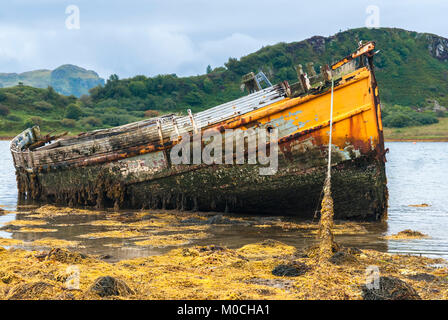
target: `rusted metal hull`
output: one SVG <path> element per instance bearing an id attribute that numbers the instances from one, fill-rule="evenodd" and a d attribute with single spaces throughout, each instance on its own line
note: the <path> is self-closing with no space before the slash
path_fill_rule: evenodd
<path id="1" fill-rule="evenodd" d="M 45 148 L 25 154 L 14 153 L 19 191 L 24 198 L 73 206 L 80 205 L 122 208 L 155 208 L 263 214 L 287 214 L 312 219 L 318 211 L 326 172 L 330 114 L 330 89 L 324 86 L 313 92 L 295 97 L 287 92 L 287 86 L 283 85 L 238 100 L 240 109 L 232 113 L 232 105 L 222 107 L 218 118 L 206 110 L 195 119 L 193 115 L 176 121 L 139 124 L 126 126 L 125 133 L 114 133 L 102 143 L 104 133 L 99 131 L 97 139 L 91 141 L 88 135 L 76 141 L 63 140 L 55 149 Z M 334 90 L 333 158 L 332 187 L 336 219 L 377 220 L 386 218 L 388 194 L 385 167 L 385 155 L 378 92 L 372 66 L 360 68 L 340 78 Z M 278 129 L 279 161 L 275 175 L 259 175 L 261 164 L 225 165 L 219 164 L 173 165 L 170 151 L 179 141 L 170 137 L 173 132 L 185 131 L 192 135 L 198 128 L 212 130 L 224 134 L 226 130 L 246 131 L 254 128 L 266 130 Z"/>

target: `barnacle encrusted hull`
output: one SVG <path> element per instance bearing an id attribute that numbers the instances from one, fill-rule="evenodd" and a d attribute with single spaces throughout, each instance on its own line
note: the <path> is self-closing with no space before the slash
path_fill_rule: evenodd
<path id="1" fill-rule="evenodd" d="M 16 168 L 19 193 L 23 198 L 64 204 L 122 208 L 164 208 L 168 209 L 299 215 L 305 218 L 313 217 L 318 210 L 325 176 L 330 124 L 331 86 L 330 78 L 334 81 L 333 152 L 332 188 L 336 219 L 378 220 L 385 217 L 387 209 L 387 192 L 385 168 L 385 156 L 378 91 L 373 70 L 372 55 L 360 48 L 361 66 L 348 68 L 346 64 L 326 74 L 313 75 L 310 79 L 299 70 L 300 83 L 289 86 L 286 82 L 265 89 L 255 88 L 252 94 L 220 106 L 184 117 L 166 116 L 116 128 L 96 131 L 75 138 L 59 140 L 42 148 L 42 140 L 36 142 L 36 128 L 17 137 L 11 145 Z M 265 145 L 272 156 L 273 148 L 278 142 L 278 164 L 269 175 L 260 174 L 260 168 L 266 168 L 266 163 L 248 164 L 248 149 L 242 164 L 177 164 L 171 151 L 203 130 L 222 136 L 222 145 L 239 133 L 247 133 L 255 130 L 267 132 L 270 139 Z M 200 151 L 212 142 L 202 137 Z M 225 135 L 233 129 L 233 136 Z M 274 129 L 278 135 L 272 140 Z M 239 157 L 231 153 L 231 160 Z M 257 149 L 255 153 L 259 155 L 263 150 Z"/>
<path id="2" fill-rule="evenodd" d="M 326 175 L 325 167 L 304 169 L 299 163 L 286 159 L 280 161 L 278 174 L 271 176 L 260 176 L 256 166 L 248 165 L 237 166 L 225 165 L 206 166 L 200 169 L 166 177 L 166 178 L 127 184 L 125 182 L 119 183 L 120 174 L 111 172 L 102 165 L 94 166 L 86 170 L 82 168 L 38 174 L 34 180 L 40 183 L 32 185 L 26 192 L 35 193 L 34 199 L 46 202 L 72 206 L 79 205 L 124 208 L 158 208 L 182 210 L 191 210 L 265 214 L 295 215 L 305 218 L 313 218 L 319 209 L 322 188 Z M 383 165 L 372 155 L 341 163 L 333 169 L 332 180 L 336 219 L 378 220 L 386 213 L 387 197 L 386 179 Z M 320 161 L 326 162 L 323 156 Z M 21 177 L 27 177 L 25 172 Z"/>

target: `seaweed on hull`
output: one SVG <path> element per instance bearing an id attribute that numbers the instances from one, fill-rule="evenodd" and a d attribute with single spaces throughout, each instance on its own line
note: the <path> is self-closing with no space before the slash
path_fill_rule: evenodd
<path id="1" fill-rule="evenodd" d="M 41 138 L 38 128 L 28 129 L 13 140 L 11 145 L 20 196 L 24 199 L 75 206 L 86 206 L 122 208 L 154 208 L 242 213 L 295 215 L 305 218 L 313 217 L 320 206 L 320 196 L 326 177 L 327 158 L 330 151 L 333 160 L 331 180 L 335 219 L 378 220 L 386 218 L 388 193 L 386 182 L 384 141 L 378 88 L 373 67 L 375 43 L 361 43 L 355 52 L 331 66 L 323 66 L 318 74 L 312 63 L 297 67 L 298 82 L 290 84 L 286 81 L 273 85 L 259 75 L 249 74 L 243 78 L 243 83 L 250 93 L 246 96 L 194 114 L 190 110 L 188 116 L 167 115 L 113 128 L 88 132 L 73 138 L 51 137 Z M 211 142 L 201 132 L 212 132 L 222 139 L 223 145 L 240 134 L 249 138 L 262 132 L 266 141 L 258 140 L 259 144 L 255 147 L 256 161 L 249 164 L 249 146 L 244 151 L 244 164 L 235 164 L 239 154 L 233 148 L 230 153 L 231 164 L 224 164 L 226 155 L 217 155 L 213 163 L 191 161 L 192 153 L 188 161 L 176 164 L 172 151 L 199 136 L 202 155 Z M 277 154 L 278 166 L 259 160 L 263 148 L 270 156 Z M 330 101 L 334 97 L 334 118 L 330 119 Z M 329 123 L 332 122 L 332 142 L 329 152 Z M 260 77 L 269 83 L 262 87 Z M 229 137 L 225 133 L 231 130 L 234 135 Z"/>

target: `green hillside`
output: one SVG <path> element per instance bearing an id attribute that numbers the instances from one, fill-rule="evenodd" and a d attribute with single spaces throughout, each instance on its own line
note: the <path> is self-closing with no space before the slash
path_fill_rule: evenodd
<path id="1" fill-rule="evenodd" d="M 104 86 L 98 86 L 90 89 L 90 95 L 79 98 L 61 96 L 51 89 L 38 89 L 22 86 L 0 89 L 0 135 L 12 135 L 33 123 L 39 123 L 44 131 L 52 129 L 67 130 L 73 133 L 104 127 L 116 126 L 159 114 L 175 112 L 184 112 L 189 108 L 196 112 L 242 96 L 240 88 L 241 76 L 249 72 L 263 71 L 273 83 L 285 80 L 296 82 L 295 65 L 314 61 L 316 66 L 337 61 L 356 49 L 359 40 L 375 40 L 380 53 L 375 58 L 376 69 L 384 111 L 385 125 L 392 127 L 402 127 L 436 123 L 440 117 L 444 117 L 448 103 L 448 40 L 434 35 L 387 28 L 379 29 L 367 29 L 363 28 L 342 32 L 330 37 L 314 37 L 300 42 L 284 43 L 264 47 L 256 52 L 239 59 L 230 58 L 224 67 L 207 68 L 207 74 L 190 77 L 178 77 L 174 75 L 161 75 L 153 77 L 139 76 L 128 79 L 118 79 L 117 75 L 112 75 Z M 55 73 L 63 78 L 65 72 Z"/>
<path id="2" fill-rule="evenodd" d="M 84 94 L 88 94 L 88 90 L 99 85 L 104 85 L 104 80 L 98 76 L 96 72 L 73 65 L 66 64 L 59 67 L 54 70 L 38 70 L 21 73 L 0 73 L 0 87 L 6 88 L 15 86 L 21 83 L 25 85 L 40 88 L 46 88 L 51 85 L 58 93 L 65 95 L 73 95 L 79 97 Z"/>

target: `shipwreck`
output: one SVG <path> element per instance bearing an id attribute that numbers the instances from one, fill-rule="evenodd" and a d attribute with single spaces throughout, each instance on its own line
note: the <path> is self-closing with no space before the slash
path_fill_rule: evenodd
<path id="1" fill-rule="evenodd" d="M 326 175 L 330 122 L 332 123 L 332 189 L 336 219 L 379 220 L 386 216 L 388 196 L 385 166 L 385 153 L 379 95 L 374 69 L 375 42 L 361 43 L 356 51 L 333 65 L 324 65 L 318 73 L 312 63 L 296 66 L 298 82 L 291 84 L 285 81 L 273 86 L 262 73 L 243 76 L 243 83 L 249 94 L 238 99 L 194 114 L 190 110 L 186 116 L 168 115 L 112 128 L 83 133 L 75 137 L 42 136 L 38 127 L 29 128 L 12 140 L 10 146 L 15 166 L 20 199 L 74 206 L 94 206 L 98 208 L 132 209 L 151 208 L 226 212 L 252 214 L 269 214 L 294 215 L 305 218 L 315 217 L 318 211 Z M 221 155 L 214 154 L 215 162 L 207 163 L 197 161 L 177 163 L 173 158 L 172 150 L 201 132 L 210 131 L 221 136 L 225 146 L 228 132 L 245 133 L 253 129 L 265 131 L 267 139 L 262 146 L 272 155 L 274 143 L 277 149 L 277 166 L 271 174 L 260 174 L 260 169 L 267 166 L 259 161 L 227 162 L 238 157 L 237 152 Z M 205 137 L 199 139 L 199 147 L 204 150 L 211 141 Z M 333 118 L 330 120 L 330 105 L 333 105 Z M 193 151 L 182 159 L 195 157 Z M 250 158 L 246 149 L 242 160 Z"/>

